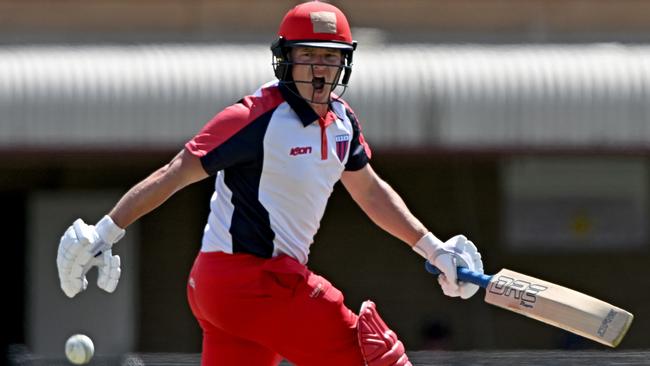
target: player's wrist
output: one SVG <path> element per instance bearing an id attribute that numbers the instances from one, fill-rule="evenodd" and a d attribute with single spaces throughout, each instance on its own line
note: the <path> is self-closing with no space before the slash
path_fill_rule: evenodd
<path id="1" fill-rule="evenodd" d="M 439 255 L 441 251 L 444 251 L 443 242 L 430 232 L 428 232 L 416 242 L 416 244 L 412 247 L 414 251 L 427 260 L 432 261 Z"/>
<path id="2" fill-rule="evenodd" d="M 105 215 L 101 220 L 99 220 L 95 226 L 95 229 L 100 239 L 107 244 L 111 245 L 120 240 L 125 234 L 125 230 L 119 227 L 112 219 L 109 215 Z"/>

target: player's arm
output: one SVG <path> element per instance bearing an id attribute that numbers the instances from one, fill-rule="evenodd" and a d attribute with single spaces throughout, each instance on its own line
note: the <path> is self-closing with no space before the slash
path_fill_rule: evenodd
<path id="1" fill-rule="evenodd" d="M 368 163 L 360 169 L 351 171 L 345 171 L 342 175 L 341 181 L 354 200 L 374 223 L 387 232 L 407 243 L 419 254 L 440 269 L 443 274 L 438 279 L 444 293 L 450 296 L 460 296 L 464 298 L 469 298 L 478 290 L 478 286 L 469 283 L 457 284 L 456 266 L 463 266 L 482 273 L 483 269 L 481 257 L 473 243 L 460 234 L 444 242 L 435 237 L 409 210 L 401 197 L 393 190 L 391 186 L 378 176 Z"/>
<path id="2" fill-rule="evenodd" d="M 429 231 L 409 210 L 401 197 L 393 190 L 391 186 L 378 176 L 368 163 L 358 171 L 345 171 L 342 176 L 341 181 L 353 199 L 373 222 L 381 228 L 399 239 L 412 246 Z"/>
<path id="3" fill-rule="evenodd" d="M 100 288 L 108 292 L 114 292 L 121 274 L 119 255 L 112 255 L 112 245 L 123 237 L 126 227 L 142 216 L 155 209 L 176 192 L 186 186 L 208 176 L 198 157 L 184 149 L 168 163 L 131 188 L 118 202 L 114 208 L 95 225 L 88 225 L 81 219 L 77 219 L 64 233 L 59 243 L 57 258 L 57 266 L 61 288 L 69 298 L 86 289 L 87 285 L 86 274 L 93 266 L 97 266 L 99 271 L 97 283 Z"/>
<path id="4" fill-rule="evenodd" d="M 208 175 L 202 166 L 199 158 L 183 149 L 168 163 L 154 172 L 129 190 L 118 202 L 114 208 L 108 214 L 117 226 L 124 229 L 142 216 L 152 211 L 163 203 L 176 192 L 193 183 L 208 177 Z"/>

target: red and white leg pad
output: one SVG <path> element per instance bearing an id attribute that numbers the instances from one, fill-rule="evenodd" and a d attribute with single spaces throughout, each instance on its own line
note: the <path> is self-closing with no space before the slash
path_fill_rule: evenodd
<path id="1" fill-rule="evenodd" d="M 398 340 L 397 335 L 391 330 L 388 327 L 379 315 L 373 302 L 368 300 L 362 304 L 357 324 L 359 344 L 367 366 L 412 366 L 408 359 L 402 342 Z"/>

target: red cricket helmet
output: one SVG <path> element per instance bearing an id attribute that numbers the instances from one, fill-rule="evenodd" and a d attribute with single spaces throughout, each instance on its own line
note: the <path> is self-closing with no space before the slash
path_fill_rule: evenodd
<path id="1" fill-rule="evenodd" d="M 282 21 L 278 32 L 278 36 L 284 39 L 287 46 L 300 46 L 330 48 L 350 50 L 354 50 L 354 45 L 348 21 L 342 11 L 336 7 L 330 4 L 317 1 L 310 1 L 296 6 L 287 13 Z"/>
<path id="2" fill-rule="evenodd" d="M 341 10 L 330 4 L 317 1 L 310 1 L 296 6 L 287 12 L 280 25 L 278 33 L 278 38 L 271 46 L 273 57 L 272 63 L 276 77 L 283 83 L 294 83 L 291 77 L 290 68 L 293 64 L 289 57 L 290 49 L 297 46 L 340 49 L 343 56 L 343 63 L 340 67 L 339 75 L 343 70 L 343 75 L 340 83 L 338 75 L 332 86 L 332 90 L 340 84 L 344 89 L 340 96 L 345 92 L 352 70 L 352 57 L 357 44 L 352 38 L 350 27 L 346 17 Z"/>

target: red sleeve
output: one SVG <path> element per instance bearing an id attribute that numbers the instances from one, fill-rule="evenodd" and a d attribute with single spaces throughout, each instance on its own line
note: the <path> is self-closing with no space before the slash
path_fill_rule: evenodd
<path id="1" fill-rule="evenodd" d="M 238 103 L 228 107 L 219 113 L 202 128 L 199 133 L 192 138 L 185 146 L 189 152 L 198 157 L 203 157 L 226 141 L 242 129 L 252 122 L 255 118 L 250 118 L 251 114 L 251 110 L 243 103 Z"/>
<path id="2" fill-rule="evenodd" d="M 199 133 L 190 140 L 185 146 L 189 152 L 196 156 L 202 157 L 218 147 L 254 121 L 263 114 L 276 107 L 283 101 L 280 93 L 276 87 L 266 88 L 261 90 L 261 96 L 248 96 L 244 98 L 237 103 L 226 108 L 219 113 L 202 128 Z"/>

